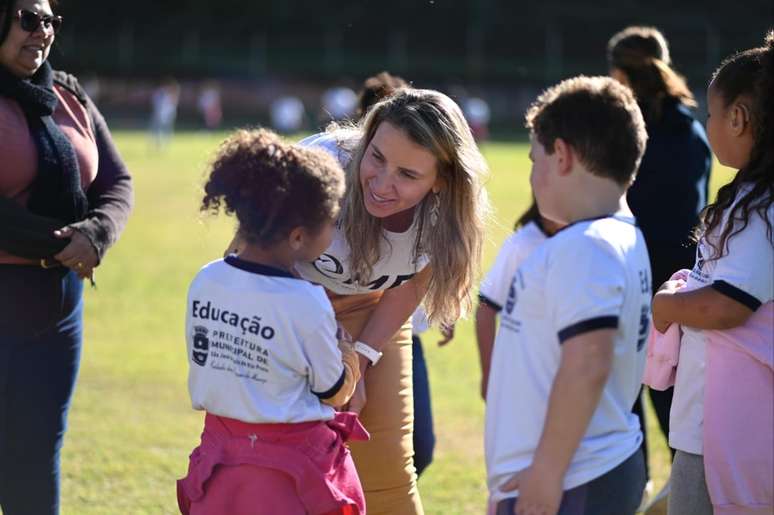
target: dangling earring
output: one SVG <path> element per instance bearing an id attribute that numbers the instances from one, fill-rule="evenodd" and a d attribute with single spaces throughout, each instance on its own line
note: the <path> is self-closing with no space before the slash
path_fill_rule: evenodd
<path id="1" fill-rule="evenodd" d="M 440 195 L 437 193 L 432 193 L 430 202 L 431 202 L 429 213 L 430 225 L 434 227 L 437 223 L 440 210 Z"/>

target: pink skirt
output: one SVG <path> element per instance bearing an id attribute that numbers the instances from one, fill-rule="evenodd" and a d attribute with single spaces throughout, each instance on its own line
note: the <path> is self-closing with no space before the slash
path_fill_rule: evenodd
<path id="1" fill-rule="evenodd" d="M 205 426 L 200 445 L 190 456 L 188 475 L 177 483 L 178 502 L 181 513 L 185 515 L 260 515 L 331 514 L 362 515 L 366 513 L 363 491 L 349 451 L 344 444 L 347 440 L 368 440 L 368 435 L 354 413 L 338 413 L 333 420 L 292 424 L 251 424 L 209 414 L 205 418 Z"/>

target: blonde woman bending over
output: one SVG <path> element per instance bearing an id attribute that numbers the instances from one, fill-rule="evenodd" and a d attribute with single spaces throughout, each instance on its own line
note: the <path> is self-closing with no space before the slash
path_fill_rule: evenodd
<path id="1" fill-rule="evenodd" d="M 413 414 L 411 331 L 409 317 L 422 300 L 432 321 L 451 323 L 471 307 L 471 291 L 479 265 L 485 218 L 489 205 L 482 181 L 488 170 L 459 107 L 448 97 L 436 91 L 405 88 L 373 107 L 358 127 L 339 128 L 305 139 L 302 144 L 324 148 L 336 157 L 346 170 L 347 189 L 333 242 L 320 258 L 310 263 L 297 263 L 296 270 L 302 277 L 325 286 L 341 326 L 353 335 L 363 377 L 348 409 L 359 412 L 372 440 L 352 444 L 351 448 L 363 486 L 369 515 L 388 514 L 410 515 L 423 513 L 413 462 L 412 426 Z M 231 248 L 240 244 L 238 236 Z"/>

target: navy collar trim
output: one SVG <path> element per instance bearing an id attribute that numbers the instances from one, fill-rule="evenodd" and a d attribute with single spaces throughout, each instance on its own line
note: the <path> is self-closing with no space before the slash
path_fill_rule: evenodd
<path id="1" fill-rule="evenodd" d="M 541 218 L 538 215 L 533 221 L 539 230 L 546 238 L 550 238 L 551 236 L 546 230 L 543 225 Z"/>
<path id="2" fill-rule="evenodd" d="M 635 217 L 634 216 L 626 215 L 619 213 L 614 213 L 612 214 L 607 214 L 595 217 L 577 220 L 571 223 L 560 229 L 557 233 L 581 223 L 594 221 L 604 219 L 611 218 L 634 226 L 639 227 Z"/>
<path id="3" fill-rule="evenodd" d="M 235 255 L 231 254 L 224 259 L 225 263 L 241 270 L 259 275 L 289 278 L 297 278 L 286 270 L 245 260 L 240 258 Z"/>

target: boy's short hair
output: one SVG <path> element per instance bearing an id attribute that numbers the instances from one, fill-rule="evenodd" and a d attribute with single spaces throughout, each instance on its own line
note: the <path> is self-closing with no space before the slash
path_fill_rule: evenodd
<path id="1" fill-rule="evenodd" d="M 626 187 L 633 182 L 646 145 L 647 135 L 644 121 L 639 107 L 630 89 L 610 77 L 594 77 L 578 76 L 564 81 L 544 91 L 530 107 L 526 114 L 526 126 L 543 146 L 548 154 L 553 154 L 555 139 L 560 138 L 573 148 L 580 160 L 594 175 L 609 178 Z"/>

